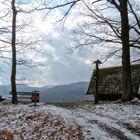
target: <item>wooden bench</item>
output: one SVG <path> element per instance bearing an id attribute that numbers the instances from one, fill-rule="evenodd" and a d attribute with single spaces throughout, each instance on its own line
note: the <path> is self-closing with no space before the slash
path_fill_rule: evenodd
<path id="1" fill-rule="evenodd" d="M 23 103 L 30 102 L 39 102 L 39 91 L 33 91 L 31 92 L 17 92 L 18 103 L 19 102 L 25 102 Z M 12 92 L 11 91 L 9 93 L 11 99 L 12 95 Z"/>

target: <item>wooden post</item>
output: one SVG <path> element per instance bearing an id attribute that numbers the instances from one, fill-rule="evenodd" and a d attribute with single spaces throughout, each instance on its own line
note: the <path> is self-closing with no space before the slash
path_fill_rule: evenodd
<path id="1" fill-rule="evenodd" d="M 37 98 L 36 94 L 36 90 L 34 93 L 35 98 L 34 105 L 35 107 L 36 105 L 36 96 Z"/>
<path id="2" fill-rule="evenodd" d="M 99 102 L 99 93 L 98 89 L 99 83 L 99 64 L 101 64 L 101 61 L 97 60 L 92 63 L 95 63 L 96 67 L 96 86 L 95 91 L 96 89 L 95 98 L 95 104 L 98 104 Z"/>

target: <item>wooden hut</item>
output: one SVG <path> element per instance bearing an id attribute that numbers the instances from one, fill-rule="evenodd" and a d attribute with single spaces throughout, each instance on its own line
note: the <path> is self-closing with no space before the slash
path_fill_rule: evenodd
<path id="1" fill-rule="evenodd" d="M 99 100 L 116 100 L 121 98 L 122 94 L 122 67 L 111 67 L 109 68 L 103 68 L 99 70 L 99 83 L 98 88 L 99 96 Z M 132 77 L 133 97 L 134 96 L 138 96 L 138 91 L 140 83 L 140 64 L 135 64 L 137 65 L 131 65 Z M 89 94 L 93 94 L 95 93 L 96 85 L 96 70 L 94 70 L 92 75 L 91 78 L 89 85 L 86 92 L 87 96 Z"/>

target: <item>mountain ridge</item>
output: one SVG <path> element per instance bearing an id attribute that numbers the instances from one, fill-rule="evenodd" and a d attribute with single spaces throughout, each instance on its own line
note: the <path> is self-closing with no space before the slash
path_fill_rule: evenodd
<path id="1" fill-rule="evenodd" d="M 58 85 L 51 87 L 52 86 L 37 87 L 23 86 L 19 87 L 18 85 L 17 91 L 31 92 L 31 91 L 35 90 L 39 90 L 40 92 L 40 101 L 43 102 L 79 102 L 84 101 L 91 100 L 91 97 L 86 95 L 85 94 L 88 84 L 88 82 L 75 82 L 77 83 L 73 83 L 62 85 Z M 0 95 L 4 98 L 8 99 L 9 97 L 10 86 L 8 85 L 3 85 L 5 86 L 0 85 Z"/>

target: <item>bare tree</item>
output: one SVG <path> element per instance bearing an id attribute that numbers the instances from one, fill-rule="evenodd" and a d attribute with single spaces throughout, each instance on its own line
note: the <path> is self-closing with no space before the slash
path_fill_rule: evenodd
<path id="1" fill-rule="evenodd" d="M 92 18 L 94 22 L 90 23 L 86 23 L 88 24 L 86 26 L 90 25 L 91 29 L 90 27 L 88 31 L 86 27 L 85 30 L 83 28 L 79 31 L 74 32 L 79 35 L 79 37 L 76 41 L 77 47 L 79 47 L 87 45 L 87 46 L 95 44 L 101 44 L 106 43 L 111 46 L 114 44 L 119 44 L 119 46 L 122 44 L 122 59 L 123 71 L 122 75 L 123 91 L 122 101 L 127 101 L 131 99 L 132 93 L 131 77 L 130 58 L 130 47 L 134 47 L 139 49 L 139 40 L 140 42 L 139 34 L 140 30 L 139 25 L 139 20 L 137 13 L 134 11 L 133 6 L 128 0 L 120 1 L 110 0 L 106 0 L 106 2 L 107 2 L 105 6 L 101 5 L 102 9 L 92 9 L 87 3 L 83 1 L 87 9 L 87 14 L 85 11 L 84 16 L 86 16 Z M 113 9 L 117 9 L 120 14 L 120 22 L 117 18 L 115 19 L 111 19 L 111 18 L 104 15 L 105 14 L 105 10 L 110 10 L 111 12 L 110 8 Z M 134 24 L 130 24 L 128 17 L 129 13 L 133 17 L 132 22 Z M 93 8 L 95 5 L 95 3 L 103 2 L 103 0 L 99 1 L 97 1 L 93 2 Z M 100 26 L 101 30 L 96 31 L 96 28 L 99 27 Z M 114 54 L 114 52 L 118 52 L 118 50 L 121 50 L 120 48 L 110 54 Z M 131 33 L 131 36 L 128 35 Z M 91 26 L 95 26 L 95 28 L 93 27 Z M 129 30 L 133 30 L 133 32 L 131 31 Z M 113 5 L 113 7 L 110 6 Z M 91 31 L 94 30 L 93 32 Z M 135 33 L 135 38 L 134 36 Z M 84 42 L 82 41 L 85 40 Z"/>
<path id="2" fill-rule="evenodd" d="M 108 8 L 112 8 L 119 12 L 120 18 L 120 22 L 110 19 L 109 17 L 105 18 L 104 18 L 102 10 L 103 11 L 106 9 L 100 9 L 97 11 L 101 14 L 98 18 L 98 15 L 94 15 L 94 17 L 96 16 L 98 23 L 103 22 L 109 26 L 113 32 L 113 34 L 108 34 L 114 39 L 102 39 L 102 38 L 97 36 L 94 34 L 93 36 L 89 34 L 85 34 L 89 36 L 89 37 L 93 37 L 95 38 L 99 41 L 104 42 L 102 41 L 113 43 L 117 43 L 122 44 L 122 61 L 123 71 L 122 75 L 123 91 L 122 101 L 127 101 L 131 100 L 132 94 L 131 74 L 130 59 L 130 46 L 136 47 L 136 42 L 139 42 L 139 36 L 137 40 L 133 41 L 133 43 L 129 43 L 131 42 L 129 34 L 130 34 L 130 27 L 137 32 L 138 35 L 139 33 L 139 29 L 135 27 L 137 26 L 135 25 L 139 26 L 139 20 L 136 14 L 133 9 L 133 7 L 128 0 L 96 0 L 92 2 L 92 4 L 94 7 L 96 3 L 101 3 L 106 2 L 107 5 L 108 3 L 113 6 Z M 62 7 L 70 4 L 71 5 L 64 16 L 65 17 L 66 17 L 71 9 L 77 2 L 78 1 L 70 1 L 72 2 L 67 2 L 64 4 L 57 5 L 53 7 L 46 7 L 43 9 L 50 9 L 50 11 L 56 8 Z M 129 23 L 128 14 L 129 14 L 129 10 L 130 10 L 130 11 L 135 18 L 137 23 L 131 27 Z M 93 10 L 89 8 L 88 4 L 86 4 L 86 1 L 82 0 L 77 0 L 83 2 L 90 11 L 92 11 Z M 89 41 L 87 45 L 94 43 Z M 129 9 L 128 10 L 128 5 L 129 7 Z M 99 20 L 101 19 L 102 21 Z M 116 26 L 117 25 L 119 26 Z M 137 44 L 138 46 L 138 43 Z"/>
<path id="3" fill-rule="evenodd" d="M 129 26 L 128 15 L 128 11 L 127 6 L 128 0 L 122 0 L 124 1 L 119 1 L 119 5 L 114 1 L 111 2 L 116 6 L 116 7 L 120 13 L 121 17 L 121 32 L 122 48 L 122 63 L 123 67 L 122 80 L 122 91 L 123 89 L 122 101 L 128 101 L 132 99 L 132 90 L 131 75 L 130 58 L 130 54 L 129 37 Z"/>
<path id="4" fill-rule="evenodd" d="M 12 99 L 12 103 L 17 103 L 17 96 L 16 92 L 17 94 L 16 87 L 16 23 L 17 11 L 15 5 L 15 0 L 12 0 L 11 5 L 12 3 L 12 38 L 11 42 L 12 52 L 12 64 L 11 79 L 11 85 Z"/>
<path id="5" fill-rule="evenodd" d="M 1 27 L 1 36 L 3 36 L 2 40 L 1 38 L 0 41 L 4 44 L 6 44 L 2 47 L 2 52 L 6 50 L 7 45 L 9 49 L 10 46 L 12 50 L 8 50 L 10 52 L 8 53 L 12 52 L 12 57 L 2 57 L 4 58 L 11 61 L 12 62 L 11 75 L 11 85 L 12 99 L 12 103 L 17 103 L 17 86 L 16 82 L 17 78 L 16 79 L 17 73 L 17 66 L 20 65 L 18 66 L 22 65 L 30 67 L 30 68 L 36 66 L 29 63 L 32 62 L 24 58 L 24 59 L 20 57 L 17 57 L 17 54 L 23 54 L 25 50 L 29 49 L 30 48 L 36 44 L 37 45 L 40 41 L 40 39 L 27 37 L 23 36 L 24 33 L 25 32 L 23 29 L 25 28 L 23 27 L 29 27 L 30 25 L 30 23 L 23 23 L 18 21 L 17 16 L 20 13 L 24 11 L 20 9 L 19 6 L 21 4 L 21 0 L 17 5 L 17 1 L 13 0 L 6 0 L 8 1 L 3 1 L 2 4 L 7 6 L 6 9 L 8 9 L 8 12 L 6 12 L 5 16 L 2 17 L 6 25 L 3 25 L 2 29 Z M 20 38 L 20 36 L 19 33 L 23 30 L 22 34 Z M 24 12 L 27 13 L 28 15 L 28 12 Z"/>

